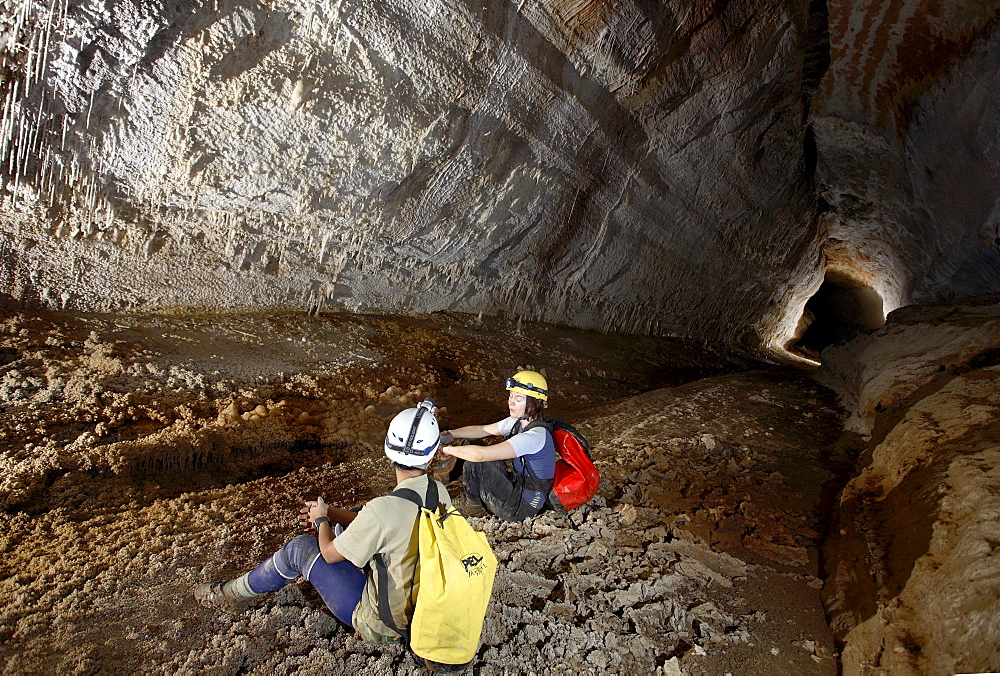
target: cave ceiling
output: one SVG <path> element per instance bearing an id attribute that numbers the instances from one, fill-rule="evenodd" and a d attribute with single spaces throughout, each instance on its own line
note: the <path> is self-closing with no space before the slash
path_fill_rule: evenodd
<path id="1" fill-rule="evenodd" d="M 831 268 L 879 292 L 888 311 L 913 300 L 1000 292 L 1000 175 L 998 2 L 938 3 L 929 0 L 744 2 L 548 0 L 465 2 L 457 0 L 140 2 L 133 0 L 6 0 L 3 11 L 0 242 L 0 298 L 13 304 L 85 311 L 260 310 L 431 312 L 445 310 L 523 317 L 604 330 L 690 336 L 773 352 L 792 338 L 806 301 Z"/>

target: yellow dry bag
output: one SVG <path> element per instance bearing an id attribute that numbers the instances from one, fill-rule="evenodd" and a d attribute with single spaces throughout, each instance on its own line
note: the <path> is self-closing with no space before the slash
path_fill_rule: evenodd
<path id="1" fill-rule="evenodd" d="M 441 671 L 462 669 L 471 662 L 476 654 L 497 568 L 497 560 L 484 533 L 475 530 L 456 508 L 446 509 L 438 500 L 437 482 L 429 479 L 427 493 L 423 501 L 414 490 L 402 489 L 389 494 L 409 500 L 420 507 L 417 519 L 418 554 L 413 583 L 418 590 L 408 630 L 399 630 L 393 622 L 386 595 L 380 594 L 379 609 L 383 622 L 401 634 L 414 654 L 430 662 L 429 666 Z M 375 559 L 379 577 L 379 589 L 387 589 L 387 571 L 379 555 Z"/>

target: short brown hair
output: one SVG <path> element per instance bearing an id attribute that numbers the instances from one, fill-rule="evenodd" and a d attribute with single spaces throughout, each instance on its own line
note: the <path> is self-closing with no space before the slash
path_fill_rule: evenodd
<path id="1" fill-rule="evenodd" d="M 525 401 L 525 415 L 532 419 L 540 416 L 543 414 L 545 407 L 545 402 L 539 399 L 530 396 L 526 396 Z"/>

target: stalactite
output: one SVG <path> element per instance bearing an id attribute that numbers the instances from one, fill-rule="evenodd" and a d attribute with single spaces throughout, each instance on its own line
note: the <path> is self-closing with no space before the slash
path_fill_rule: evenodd
<path id="1" fill-rule="evenodd" d="M 39 61 L 39 67 L 35 79 L 36 83 L 42 81 L 48 58 L 48 52 L 54 23 L 54 17 L 57 0 L 51 0 L 48 18 L 47 17 L 44 38 L 44 43 L 41 48 L 41 58 Z"/>
<path id="2" fill-rule="evenodd" d="M 16 124 L 19 107 L 14 104 L 19 92 L 20 81 L 15 81 L 9 94 L 7 102 L 5 106 L 4 121 L 6 131 L 4 136 L 6 145 L 11 149 L 8 155 L 8 174 L 13 175 L 16 164 L 16 158 L 18 146 L 14 144 L 14 138 L 15 128 L 19 137 L 23 133 L 23 129 Z"/>

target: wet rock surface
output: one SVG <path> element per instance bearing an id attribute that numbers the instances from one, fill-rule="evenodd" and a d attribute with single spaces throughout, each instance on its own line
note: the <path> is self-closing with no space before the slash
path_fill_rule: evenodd
<path id="1" fill-rule="evenodd" d="M 5 323 L 9 367 L 48 374 L 27 391 L 17 388 L 4 399 L 6 508 L 2 515 L 1 657 L 4 670 L 325 673 L 415 672 L 399 648 L 366 645 L 337 623 L 308 584 L 295 584 L 232 613 L 206 610 L 193 602 L 194 584 L 244 573 L 294 533 L 300 500 L 320 493 L 339 505 L 356 505 L 392 487 L 378 443 L 388 418 L 408 400 L 433 393 L 454 425 L 502 416 L 500 379 L 514 366 L 496 357 L 507 339 L 502 330 L 459 316 L 391 320 L 383 318 L 298 322 L 268 318 L 215 321 L 210 329 L 192 319 L 164 318 L 136 322 L 82 317 L 66 323 L 20 314 Z M 473 520 L 493 541 L 501 566 L 477 664 L 477 673 L 738 673 L 837 673 L 835 648 L 820 605 L 816 547 L 822 526 L 817 507 L 830 476 L 821 458 L 837 439 L 840 420 L 827 393 L 801 375 L 774 371 L 732 372 L 626 398 L 671 374 L 686 380 L 737 367 L 673 342 L 621 339 L 609 351 L 605 336 L 534 326 L 520 340 L 538 354 L 560 400 L 577 406 L 553 412 L 578 424 L 592 442 L 603 480 L 598 498 L 567 516 L 550 513 L 513 525 L 489 517 Z M 285 332 L 316 332 L 295 344 L 321 368 L 306 372 L 292 348 L 274 356 L 263 346 L 217 346 L 239 333 L 269 337 L 277 320 Z M 154 367 L 137 380 L 124 376 L 142 359 Z M 176 341 L 173 353 L 158 342 L 156 353 L 139 338 L 148 329 L 151 341 Z M 644 372 L 622 366 L 646 363 Z M 76 415 L 72 434 L 62 432 Z"/>

